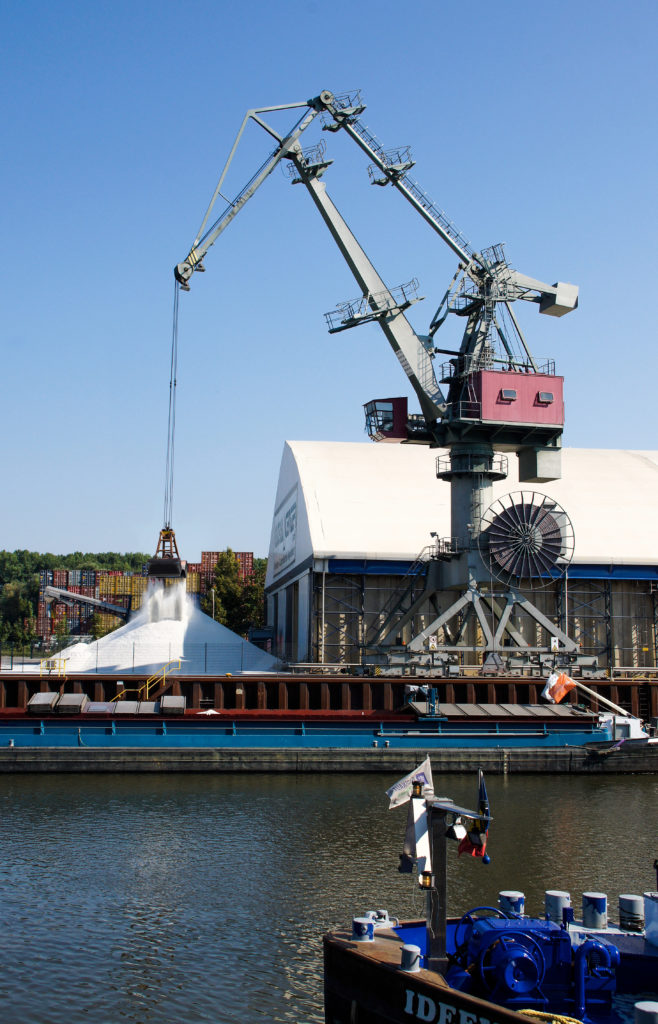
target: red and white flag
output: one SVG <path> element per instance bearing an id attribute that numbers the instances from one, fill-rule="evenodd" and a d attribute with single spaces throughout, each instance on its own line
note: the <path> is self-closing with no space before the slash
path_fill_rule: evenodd
<path id="1" fill-rule="evenodd" d="M 549 677 L 542 692 L 542 697 L 552 703 L 558 703 L 572 690 L 576 687 L 576 683 L 565 673 L 558 674 L 553 672 Z"/>

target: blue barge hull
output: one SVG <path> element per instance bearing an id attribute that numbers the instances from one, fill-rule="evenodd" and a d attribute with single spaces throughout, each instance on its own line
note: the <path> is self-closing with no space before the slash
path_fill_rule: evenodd
<path id="1" fill-rule="evenodd" d="M 549 726 L 542 723 L 485 723 L 456 724 L 437 721 L 403 723 L 388 721 L 315 721 L 303 718 L 280 721 L 245 721 L 228 715 L 209 719 L 202 716 L 183 716 L 176 718 L 127 719 L 120 717 L 93 719 L 87 715 L 62 718 L 41 718 L 12 716 L 0 720 L 0 746 L 32 747 L 163 748 L 359 749 L 377 747 L 394 749 L 515 748 L 542 748 L 580 747 L 596 742 L 609 743 L 612 738 L 610 729 L 588 721 Z"/>

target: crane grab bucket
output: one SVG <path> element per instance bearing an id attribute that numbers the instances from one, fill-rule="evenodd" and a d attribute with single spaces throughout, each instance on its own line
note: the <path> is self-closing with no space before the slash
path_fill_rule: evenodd
<path id="1" fill-rule="evenodd" d="M 163 528 L 160 532 L 156 553 L 148 564 L 147 574 L 149 578 L 174 579 L 184 579 L 186 575 L 186 562 L 180 558 L 174 532 L 171 528 Z"/>

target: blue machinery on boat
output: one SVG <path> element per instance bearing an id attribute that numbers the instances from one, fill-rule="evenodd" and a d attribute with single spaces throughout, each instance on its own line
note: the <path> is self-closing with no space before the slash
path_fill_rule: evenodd
<path id="1" fill-rule="evenodd" d="M 523 1020 L 518 1011 L 545 1020 L 572 1019 L 598 1024 L 631 1020 L 635 1002 L 635 1024 L 658 1024 L 658 892 L 619 896 L 619 926 L 608 924 L 606 895 L 599 893 L 583 893 L 582 921 L 576 923 L 568 892 L 547 891 L 544 918 L 532 918 L 524 914 L 524 894 L 513 890 L 499 893 L 499 907 L 475 907 L 456 920 L 446 918 L 447 838 L 458 839 L 460 852 L 469 852 L 487 862 L 486 841 L 491 816 L 481 771 L 478 811 L 469 810 L 427 791 L 427 784 L 414 780 L 400 871 L 417 870 L 419 887 L 427 892 L 427 920 L 401 923 L 380 909 L 353 920 L 351 934 L 331 933 L 325 937 L 325 1021 L 330 1024 L 424 1021 L 435 1024 L 507 1024 Z"/>

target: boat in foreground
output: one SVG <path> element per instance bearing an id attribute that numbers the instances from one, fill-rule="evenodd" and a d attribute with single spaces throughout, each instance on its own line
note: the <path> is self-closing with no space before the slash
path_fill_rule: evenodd
<path id="1" fill-rule="evenodd" d="M 352 921 L 351 931 L 330 933 L 324 937 L 324 991 L 326 1024 L 521 1024 L 529 1018 L 607 1024 L 635 1020 L 637 1024 L 658 1024 L 658 892 L 619 896 L 620 924 L 608 924 L 606 896 L 600 893 L 583 894 L 583 921 L 576 921 L 568 892 L 547 891 L 545 917 L 526 917 L 522 892 L 500 892 L 497 907 L 477 907 L 466 911 L 460 919 L 446 918 L 446 845 L 455 838 L 461 851 L 487 861 L 486 846 L 491 816 L 482 772 L 479 779 L 477 812 L 432 795 L 429 760 L 399 784 L 391 799 L 401 803 L 406 789 L 413 785 L 400 871 L 417 870 L 419 887 L 427 893 L 427 918 L 400 923 L 384 910 L 369 911 Z"/>

